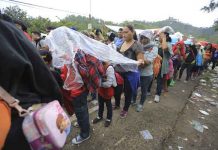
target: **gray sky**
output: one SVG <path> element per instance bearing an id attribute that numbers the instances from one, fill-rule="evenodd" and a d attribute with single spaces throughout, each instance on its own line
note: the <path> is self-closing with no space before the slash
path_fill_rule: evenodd
<path id="1" fill-rule="evenodd" d="M 209 27 L 213 25 L 215 19 L 218 18 L 218 9 L 211 13 L 203 12 L 199 10 L 205 5 L 209 4 L 209 0 L 91 0 L 91 12 L 92 16 L 103 19 L 109 21 L 117 22 L 121 22 L 127 20 L 137 20 L 154 21 L 158 21 L 166 19 L 169 17 L 173 17 L 185 23 L 188 23 L 194 26 L 201 27 Z M 49 7 L 67 10 L 78 13 L 79 14 L 88 16 L 90 9 L 90 0 L 18 0 L 20 1 Z M 54 21 L 58 20 L 56 16 L 62 18 L 71 13 L 69 13 L 49 10 L 47 9 L 31 7 L 19 6 L 21 8 L 27 11 L 28 15 L 36 17 L 37 16 L 47 17 Z M 15 4 L 0 1 L 0 8 L 2 8 L 15 5 Z"/>

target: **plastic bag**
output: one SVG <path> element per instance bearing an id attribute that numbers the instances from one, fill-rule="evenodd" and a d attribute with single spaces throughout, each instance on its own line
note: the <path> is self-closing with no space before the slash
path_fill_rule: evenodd
<path id="1" fill-rule="evenodd" d="M 69 66 L 71 70 L 64 84 L 64 88 L 69 90 L 73 89 L 77 89 L 83 86 L 83 82 L 81 77 L 75 65 L 74 59 L 78 49 L 80 49 L 86 53 L 91 55 L 102 61 L 106 61 L 110 62 L 113 66 L 118 66 L 116 70 L 120 72 L 135 71 L 137 70 L 138 66 L 138 62 L 127 58 L 122 55 L 115 50 L 105 44 L 90 38 L 84 35 L 83 34 L 66 27 L 60 27 L 50 32 L 48 36 L 46 37 L 46 41 L 52 54 L 53 58 L 53 66 L 57 68 L 61 68 L 65 65 Z M 70 77 L 72 73 L 73 77 Z"/>

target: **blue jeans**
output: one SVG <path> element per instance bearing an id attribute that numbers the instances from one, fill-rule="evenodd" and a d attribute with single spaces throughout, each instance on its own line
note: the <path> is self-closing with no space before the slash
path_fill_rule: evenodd
<path id="1" fill-rule="evenodd" d="M 80 95 L 75 98 L 74 98 L 72 102 L 75 110 L 75 114 L 80 128 L 80 136 L 83 138 L 87 138 L 89 136 L 90 132 L 90 128 L 89 117 L 87 101 L 88 91 L 83 92 L 81 95 Z"/>
<path id="2" fill-rule="evenodd" d="M 148 89 L 153 79 L 153 75 L 149 76 L 141 76 L 140 79 L 141 91 L 141 95 L 140 104 L 143 105 L 146 99 Z M 136 101 L 137 94 L 133 96 L 133 102 L 137 102 Z"/>
<path id="3" fill-rule="evenodd" d="M 114 94 L 115 102 L 115 106 L 120 107 L 120 103 L 121 97 L 123 90 L 123 85 L 116 85 L 118 86 L 114 88 Z"/>
<path id="4" fill-rule="evenodd" d="M 156 95 L 160 96 L 162 91 L 163 85 L 163 77 L 165 77 L 165 74 L 162 78 L 161 75 L 161 70 L 157 77 L 157 84 L 156 91 Z"/>
<path id="5" fill-rule="evenodd" d="M 129 107 L 131 103 L 131 101 L 133 94 L 131 86 L 126 76 L 124 79 L 124 89 L 125 101 L 123 109 L 124 111 L 128 111 Z"/>

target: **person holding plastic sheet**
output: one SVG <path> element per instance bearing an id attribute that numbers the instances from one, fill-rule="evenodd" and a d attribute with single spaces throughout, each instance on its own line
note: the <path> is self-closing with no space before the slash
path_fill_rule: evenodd
<path id="1" fill-rule="evenodd" d="M 113 49 L 116 50 L 117 48 L 114 42 L 115 36 L 116 36 L 115 33 L 111 32 L 110 32 L 108 33 L 107 34 L 108 38 L 107 41 L 107 45 Z"/>
<path id="2" fill-rule="evenodd" d="M 15 25 L 9 22 L 2 20 L 0 15 L 0 53 L 0 75 L 1 73 L 0 82 L 0 86 L 1 86 L 14 97 L 19 100 L 22 107 L 26 109 L 34 104 L 43 103 L 47 103 L 57 99 L 58 100 L 62 100 L 61 91 L 57 83 L 48 68 L 43 61 L 35 47 L 32 44 L 19 29 L 17 29 Z M 11 122 L 11 127 L 4 146 L 3 150 L 14 150 L 18 149 L 23 150 L 29 150 L 30 146 L 26 140 L 22 130 L 22 123 L 24 118 L 20 117 L 19 116 L 16 110 L 12 109 Z"/>
<path id="3" fill-rule="evenodd" d="M 103 42 L 104 40 L 104 38 L 102 34 L 103 34 L 101 30 L 102 29 L 96 29 L 95 32 L 95 37 L 96 35 L 95 40 Z"/>
<path id="4" fill-rule="evenodd" d="M 146 30 L 141 33 L 140 34 L 140 42 L 143 46 L 144 50 L 144 66 L 139 68 L 140 72 L 140 76 L 141 94 L 141 98 L 139 103 L 137 106 L 136 110 L 137 112 L 141 112 L 143 110 L 143 106 L 146 99 L 147 93 L 149 86 L 151 83 L 153 79 L 153 62 L 156 57 L 157 57 L 158 53 L 158 49 L 156 44 L 152 41 L 153 37 L 153 35 L 152 31 L 148 30 Z M 136 103 L 137 92 L 136 95 L 133 96 L 133 103 Z"/>
<path id="5" fill-rule="evenodd" d="M 117 50 L 126 57 L 130 59 L 137 60 L 139 63 L 139 65 L 143 65 L 144 63 L 144 54 L 143 49 L 140 43 L 139 43 L 133 39 L 134 34 L 134 30 L 133 26 L 129 25 L 128 25 L 123 28 L 123 34 L 124 42 L 121 47 L 121 48 Z M 131 103 L 131 100 L 133 96 L 137 91 L 137 88 L 139 84 L 140 79 L 140 75 L 137 69 L 135 72 L 129 72 L 123 73 L 124 83 L 124 87 L 125 103 L 123 109 L 120 114 L 121 118 L 125 118 L 127 115 L 128 110 Z"/>
<path id="6" fill-rule="evenodd" d="M 166 84 L 167 82 L 166 74 L 167 75 L 169 71 L 169 60 L 173 54 L 171 42 L 171 39 L 169 35 L 172 31 L 173 32 L 171 28 L 163 28 L 159 34 L 159 43 L 160 41 L 158 52 L 158 56 L 159 54 L 162 58 L 162 62 L 161 66 L 160 71 L 157 77 L 157 83 L 156 94 L 154 100 L 154 101 L 158 103 L 160 101 L 161 91 L 162 93 L 163 84 Z"/>
<path id="7" fill-rule="evenodd" d="M 115 104 L 113 106 L 114 111 L 115 109 L 119 109 L 120 108 L 120 104 L 121 96 L 123 89 L 123 80 L 119 73 L 117 72 L 115 73 L 117 80 L 117 85 L 118 86 L 114 87 L 114 92 Z M 108 40 L 107 42 L 108 46 L 115 50 L 117 50 L 117 48 L 114 42 L 115 36 L 116 35 L 112 32 L 110 32 L 106 35 L 108 35 Z"/>
<path id="8" fill-rule="evenodd" d="M 187 73 L 186 78 L 184 82 L 187 83 L 187 81 L 191 78 L 192 70 L 195 65 L 196 60 L 197 50 L 195 46 L 196 45 L 192 45 L 188 46 L 187 50 L 188 50 L 186 54 L 186 58 L 184 63 L 182 64 L 179 74 L 179 79 L 180 81 L 184 70 L 187 68 Z"/>

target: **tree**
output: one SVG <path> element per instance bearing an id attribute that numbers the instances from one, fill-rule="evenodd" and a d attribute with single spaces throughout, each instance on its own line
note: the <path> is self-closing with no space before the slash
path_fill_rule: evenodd
<path id="1" fill-rule="evenodd" d="M 204 6 L 204 7 L 200 9 L 209 13 L 213 11 L 217 8 L 218 8 L 218 1 L 216 2 L 213 0 L 211 0 L 209 5 L 208 6 Z M 213 27 L 215 28 L 215 31 L 218 31 L 218 18 L 214 23 Z"/>
<path id="2" fill-rule="evenodd" d="M 218 1 L 216 2 L 213 0 L 211 0 L 209 5 L 207 6 L 203 6 L 205 7 L 201 8 L 201 10 L 206 11 L 209 13 L 210 12 L 214 11 L 218 6 Z"/>
<path id="3" fill-rule="evenodd" d="M 40 32 L 44 32 L 46 29 L 46 27 L 51 26 L 53 26 L 53 23 L 49 20 L 51 19 L 41 17 L 41 16 L 34 18 L 30 17 L 32 18 L 28 18 L 28 20 L 30 23 L 30 25 L 29 32 L 36 31 Z"/>
<path id="4" fill-rule="evenodd" d="M 17 6 L 9 6 L 11 7 L 7 7 L 3 9 L 3 13 L 9 16 L 14 20 L 18 19 L 17 20 L 27 21 L 27 12 L 21 9 Z"/>

